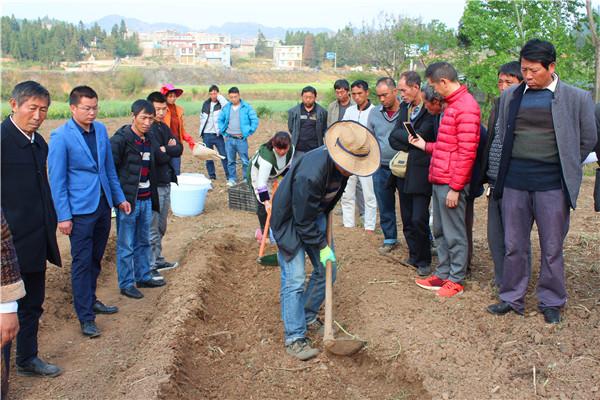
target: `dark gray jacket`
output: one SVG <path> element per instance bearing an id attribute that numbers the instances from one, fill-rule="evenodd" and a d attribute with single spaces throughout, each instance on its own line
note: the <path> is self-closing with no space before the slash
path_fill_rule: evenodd
<path id="1" fill-rule="evenodd" d="M 301 103 L 288 110 L 288 129 L 292 136 L 292 144 L 297 147 L 300 131 Z M 317 117 L 316 126 L 317 137 L 319 146 L 323 146 L 323 139 L 327 126 L 327 111 L 317 103 L 315 103 L 316 119 Z"/>
<path id="2" fill-rule="evenodd" d="M 323 213 L 327 215 L 333 208 L 343 194 L 348 178 L 342 177 L 341 186 L 333 200 L 326 208 L 321 205 L 321 200 L 325 197 L 327 186 L 336 167 L 324 145 L 307 153 L 300 159 L 292 163 L 292 167 L 280 184 L 273 198 L 273 203 L 271 219 L 271 227 L 279 249 L 288 261 L 295 255 L 302 246 L 312 246 L 318 249 L 322 249 L 327 245 L 326 232 L 322 232 L 316 224 L 317 216 Z"/>
<path id="3" fill-rule="evenodd" d="M 559 80 L 555 90 L 552 105 L 552 116 L 556 137 L 563 180 L 569 205 L 575 209 L 582 179 L 582 162 L 593 149 L 597 141 L 597 134 L 594 116 L 594 105 L 590 93 L 567 84 Z M 515 124 L 516 119 L 525 88 L 525 82 L 506 89 L 502 95 L 500 101 L 497 124 L 498 130 L 496 134 L 503 140 L 502 153 L 498 177 L 494 191 L 494 197 L 498 199 L 502 197 L 504 182 L 512 154 Z"/>

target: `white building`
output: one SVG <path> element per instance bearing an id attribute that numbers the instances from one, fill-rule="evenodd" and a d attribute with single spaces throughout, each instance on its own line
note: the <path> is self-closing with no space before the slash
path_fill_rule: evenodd
<path id="1" fill-rule="evenodd" d="M 273 47 L 273 63 L 276 68 L 285 69 L 301 68 L 302 62 L 303 46 L 297 45 L 277 45 Z"/>

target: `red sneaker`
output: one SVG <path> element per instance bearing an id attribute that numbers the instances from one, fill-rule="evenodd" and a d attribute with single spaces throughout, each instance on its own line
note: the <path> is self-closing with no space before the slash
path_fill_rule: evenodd
<path id="1" fill-rule="evenodd" d="M 446 280 L 441 288 L 437 291 L 437 295 L 443 297 L 452 297 L 459 294 L 463 293 L 464 287 L 463 285 L 453 282 L 449 280 Z"/>
<path id="2" fill-rule="evenodd" d="M 423 279 L 419 279 L 415 280 L 415 283 L 420 287 L 429 290 L 433 290 L 437 291 L 438 290 L 444 285 L 445 281 L 434 275 L 432 275 L 427 278 Z"/>

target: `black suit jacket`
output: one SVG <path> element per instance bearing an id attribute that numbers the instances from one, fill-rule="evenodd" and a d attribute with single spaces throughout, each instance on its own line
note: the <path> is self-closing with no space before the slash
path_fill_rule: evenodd
<path id="1" fill-rule="evenodd" d="M 1 205 L 12 234 L 20 267 L 22 273 L 42 272 L 46 267 L 46 261 L 61 267 L 61 259 L 56 237 L 57 219 L 48 182 L 46 164 L 48 152 L 48 145 L 42 136 L 35 132 L 34 144 L 23 135 L 8 117 L 1 123 Z"/>
<path id="2" fill-rule="evenodd" d="M 389 139 L 390 146 L 394 149 L 408 152 L 408 158 L 406 175 L 404 181 L 403 192 L 410 194 L 421 194 L 430 195 L 432 189 L 428 177 L 431 156 L 423 151 L 409 144 L 408 137 L 408 133 L 402 123 L 409 120 L 408 112 L 409 105 L 402 102 L 396 124 L 390 134 Z M 435 121 L 436 117 L 430 114 L 423 105 L 413 124 L 416 132 L 420 134 L 423 139 L 428 142 L 435 142 L 437 129 L 435 129 Z"/>

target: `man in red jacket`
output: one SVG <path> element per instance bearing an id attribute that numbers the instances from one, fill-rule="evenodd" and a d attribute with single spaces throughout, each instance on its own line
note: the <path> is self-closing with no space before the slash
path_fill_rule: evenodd
<path id="1" fill-rule="evenodd" d="M 462 293 L 467 263 L 467 235 L 465 222 L 466 197 L 479 141 L 480 123 L 480 108 L 473 96 L 467 92 L 467 88 L 459 83 L 457 73 L 453 66 L 446 62 L 438 62 L 428 66 L 425 73 L 429 83 L 444 99 L 447 105 L 440 123 L 436 142 L 427 143 L 419 136 L 410 140 L 411 144 L 432 155 L 429 172 L 429 180 L 433 185 L 432 201 L 433 205 L 433 233 L 437 248 L 439 264 L 434 274 L 425 279 L 417 279 L 416 284 L 425 289 L 437 291 L 437 296 L 450 297 Z"/>

